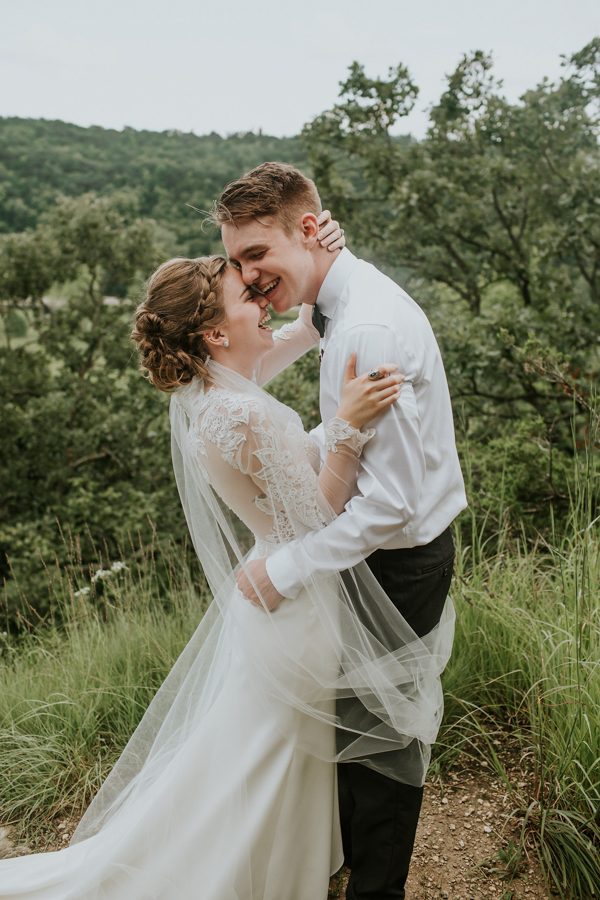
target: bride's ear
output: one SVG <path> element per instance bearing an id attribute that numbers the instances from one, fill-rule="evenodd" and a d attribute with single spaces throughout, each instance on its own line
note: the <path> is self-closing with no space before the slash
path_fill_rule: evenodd
<path id="1" fill-rule="evenodd" d="M 218 347 L 223 347 L 227 348 L 229 345 L 228 339 L 225 333 L 219 329 L 213 329 L 215 330 L 205 332 L 203 336 L 205 343 L 210 350 Z"/>

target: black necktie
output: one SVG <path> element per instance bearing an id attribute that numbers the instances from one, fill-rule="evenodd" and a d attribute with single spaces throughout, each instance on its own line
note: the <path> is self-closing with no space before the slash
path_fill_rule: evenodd
<path id="1" fill-rule="evenodd" d="M 316 303 L 313 307 L 312 320 L 313 325 L 318 331 L 320 336 L 323 337 L 325 332 L 325 328 L 328 318 L 322 314 L 318 307 Z"/>

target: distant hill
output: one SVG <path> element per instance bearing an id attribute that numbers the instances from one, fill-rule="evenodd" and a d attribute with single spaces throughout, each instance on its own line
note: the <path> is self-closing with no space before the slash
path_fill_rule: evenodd
<path id="1" fill-rule="evenodd" d="M 20 231 L 35 224 L 39 216 L 53 204 L 58 194 L 76 196 L 89 191 L 104 194 L 125 190 L 130 193 L 137 214 L 154 218 L 172 234 L 178 252 L 199 254 L 210 250 L 215 240 L 214 232 L 200 233 L 197 215 L 186 204 L 206 209 L 226 182 L 263 161 L 275 159 L 306 167 L 306 158 L 299 138 L 280 138 L 254 133 L 237 134 L 224 138 L 215 133 L 201 136 L 175 131 L 158 132 L 140 131 L 129 128 L 119 131 L 94 126 L 86 128 L 63 122 L 38 119 L 0 118 L 0 233 Z"/>

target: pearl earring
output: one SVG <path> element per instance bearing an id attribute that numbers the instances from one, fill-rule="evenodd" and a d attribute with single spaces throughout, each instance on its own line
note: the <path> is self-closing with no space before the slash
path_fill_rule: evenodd
<path id="1" fill-rule="evenodd" d="M 223 342 L 223 346 L 226 348 L 230 347 L 229 346 L 229 341 L 226 337 Z"/>

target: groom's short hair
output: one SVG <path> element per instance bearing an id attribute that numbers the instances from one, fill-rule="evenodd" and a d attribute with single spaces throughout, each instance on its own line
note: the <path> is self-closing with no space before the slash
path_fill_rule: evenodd
<path id="1" fill-rule="evenodd" d="M 289 235 L 297 224 L 299 216 L 306 212 L 311 212 L 318 216 L 322 209 L 319 195 L 315 183 L 292 165 L 276 162 L 266 162 L 248 172 L 240 178 L 228 184 L 213 205 L 210 217 L 219 227 L 225 224 L 252 218 L 259 219 L 265 216 L 274 216 L 278 221 Z"/>

